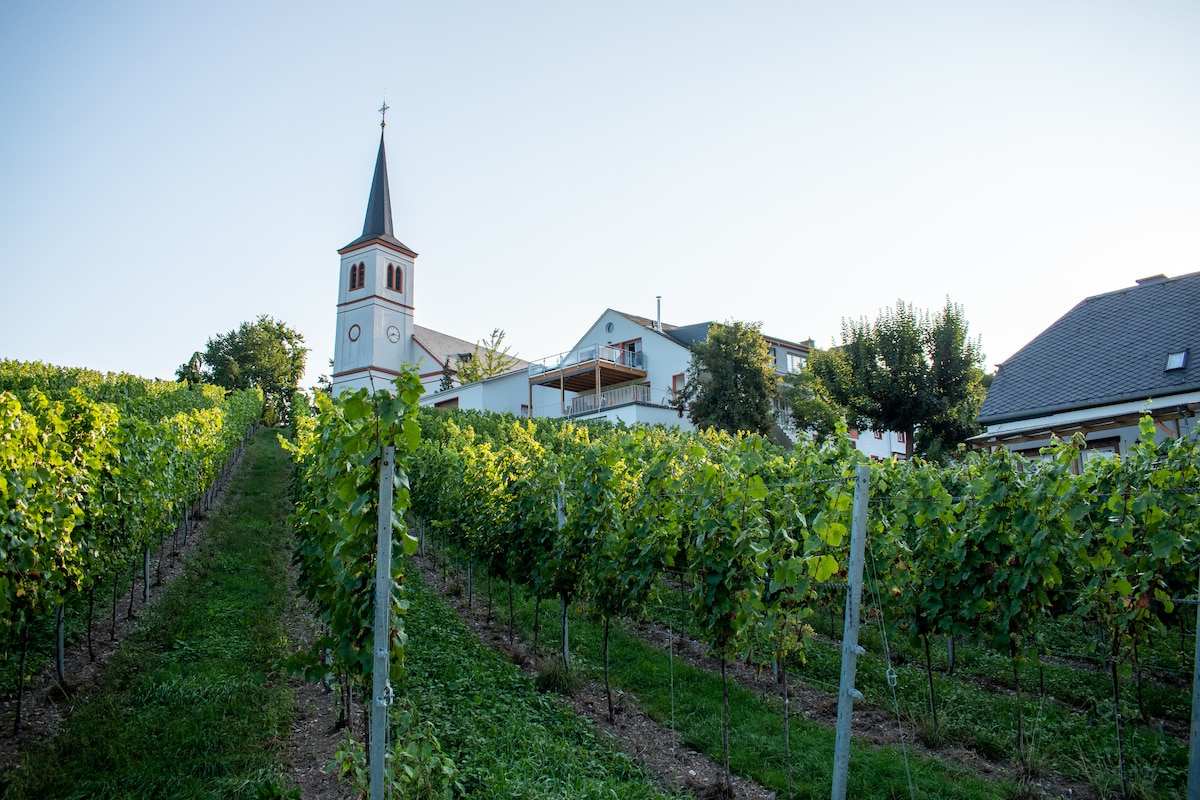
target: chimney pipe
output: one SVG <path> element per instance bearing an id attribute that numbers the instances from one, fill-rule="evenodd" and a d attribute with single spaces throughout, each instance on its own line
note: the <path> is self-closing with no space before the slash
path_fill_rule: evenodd
<path id="1" fill-rule="evenodd" d="M 661 295 L 657 296 L 656 295 L 657 307 L 656 330 L 660 332 L 662 331 L 661 315 Z"/>

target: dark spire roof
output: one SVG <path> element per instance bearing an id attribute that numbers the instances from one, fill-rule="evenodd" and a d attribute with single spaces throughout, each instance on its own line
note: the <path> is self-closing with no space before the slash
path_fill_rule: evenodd
<path id="1" fill-rule="evenodd" d="M 391 209 L 384 136 L 382 131 L 362 235 L 393 235 L 393 225 Z"/>
<path id="2" fill-rule="evenodd" d="M 418 255 L 394 237 L 384 138 L 382 131 L 365 219 L 361 236 L 344 247 L 341 252 L 373 240 L 380 240 L 414 256 Z"/>

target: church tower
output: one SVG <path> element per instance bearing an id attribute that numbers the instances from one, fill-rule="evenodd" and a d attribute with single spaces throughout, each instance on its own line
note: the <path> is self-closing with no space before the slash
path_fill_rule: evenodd
<path id="1" fill-rule="evenodd" d="M 414 363 L 413 326 L 413 295 L 415 259 L 419 255 L 394 237 L 383 132 L 387 124 L 381 121 L 381 137 L 362 235 L 338 251 L 341 256 L 332 382 L 334 395 L 363 387 L 378 389 L 386 387 L 397 376 L 402 365 Z M 385 114 L 386 104 L 379 110 Z"/>

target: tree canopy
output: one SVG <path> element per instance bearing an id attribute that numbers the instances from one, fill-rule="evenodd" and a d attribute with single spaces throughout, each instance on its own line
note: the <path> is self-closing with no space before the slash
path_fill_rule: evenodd
<path id="1" fill-rule="evenodd" d="M 779 394 L 787 403 L 792 424 L 798 429 L 809 433 L 818 441 L 836 435 L 839 424 L 844 428 L 848 410 L 837 403 L 828 388 L 818 375 L 824 368 L 815 363 L 833 357 L 829 351 L 813 350 L 809 355 L 807 363 L 803 369 L 787 374 L 779 388 Z M 836 364 L 830 368 L 838 368 Z"/>
<path id="2" fill-rule="evenodd" d="M 516 363 L 516 359 L 508 354 L 510 347 L 503 344 L 505 333 L 501 328 L 495 328 L 486 342 L 477 342 L 472 354 L 458 361 L 457 372 L 460 384 L 466 384 L 493 377 L 509 371 Z M 449 388 L 447 385 L 440 388 Z"/>
<path id="3" fill-rule="evenodd" d="M 304 370 L 308 351 L 302 335 L 281 321 L 264 314 L 253 323 L 245 322 L 236 329 L 209 339 L 203 354 L 194 354 L 190 362 L 181 366 L 176 374 L 183 381 L 195 374 L 196 357 L 200 355 L 203 367 L 200 373 L 204 382 L 233 390 L 259 387 L 264 393 L 264 421 L 268 424 L 288 424 L 291 418 L 290 404 Z"/>
<path id="4" fill-rule="evenodd" d="M 774 402 L 777 382 L 768 344 L 761 333 L 761 323 L 731 321 L 724 324 L 713 324 L 709 329 L 707 339 L 692 345 L 692 358 L 686 373 L 685 387 L 675 400 L 677 407 L 686 408 L 690 419 L 699 428 L 716 428 L 730 433 L 750 432 L 768 435 L 775 423 Z"/>
<path id="5" fill-rule="evenodd" d="M 983 398 L 983 356 L 979 339 L 971 339 L 962 308 L 947 299 L 945 306 L 933 316 L 899 300 L 894 308 L 882 310 L 876 320 L 843 321 L 842 344 L 810 362 L 811 367 L 831 401 L 847 410 L 847 423 L 854 427 L 904 432 L 908 453 L 940 458 L 978 429 L 975 420 Z"/>

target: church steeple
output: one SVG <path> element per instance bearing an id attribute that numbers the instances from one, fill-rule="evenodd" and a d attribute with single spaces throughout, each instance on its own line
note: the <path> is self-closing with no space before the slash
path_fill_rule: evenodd
<path id="1" fill-rule="evenodd" d="M 416 253 L 394 237 L 384 138 L 382 130 L 362 235 L 338 251 L 341 257 L 337 310 L 337 323 L 332 380 L 334 392 L 362 387 L 381 388 L 393 380 L 405 364 L 419 362 L 413 339 L 413 320 Z M 386 103 L 379 111 L 387 112 Z"/>
<path id="2" fill-rule="evenodd" d="M 343 252 L 371 241 L 381 241 L 400 249 L 405 253 L 414 257 L 418 255 L 394 236 L 384 135 L 386 124 L 385 118 L 381 123 L 381 135 L 362 234 L 360 237 L 343 247 L 339 252 Z M 385 114 L 389 107 L 385 103 L 380 109 L 381 114 Z"/>
<path id="3" fill-rule="evenodd" d="M 393 236 L 393 227 L 384 137 L 382 130 L 373 179 L 362 233 L 363 237 L 372 236 Z"/>

